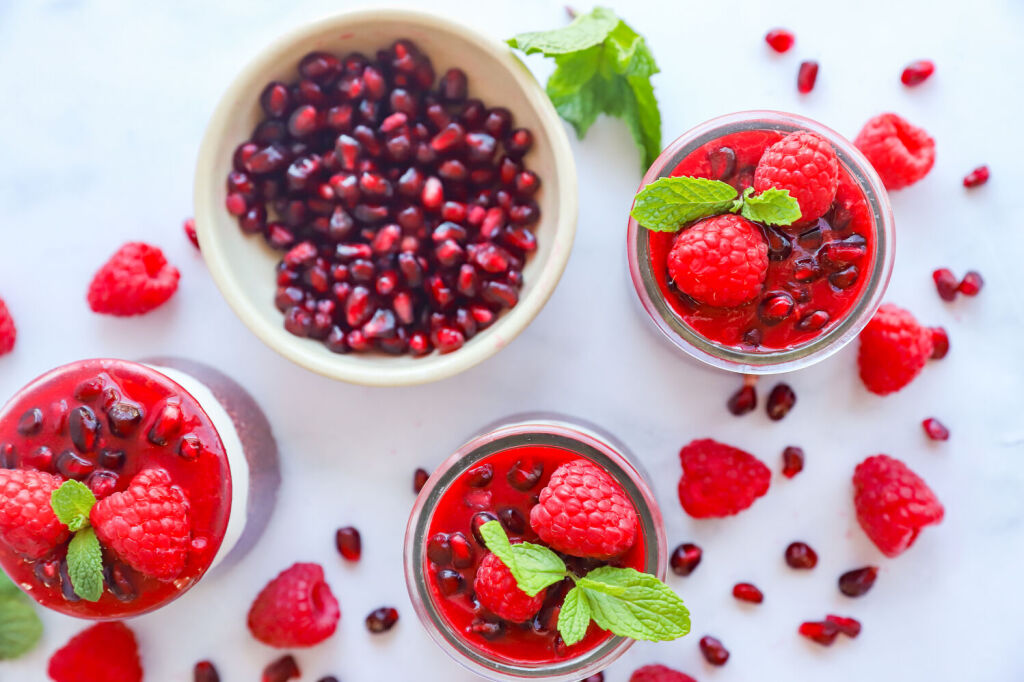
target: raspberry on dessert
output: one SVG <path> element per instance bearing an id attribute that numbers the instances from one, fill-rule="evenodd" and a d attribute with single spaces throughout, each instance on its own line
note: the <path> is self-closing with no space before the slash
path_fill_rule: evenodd
<path id="1" fill-rule="evenodd" d="M 165 303 L 177 290 L 180 275 L 178 270 L 168 262 L 160 249 L 141 242 L 132 242 L 124 245 L 101 267 L 94 277 L 88 291 L 88 302 L 94 312 L 119 316 L 128 316 L 145 314 Z"/>
<path id="2" fill-rule="evenodd" d="M 51 506 L 51 495 L 63 482 L 59 476 L 33 470 L 0 469 L 0 539 L 18 553 L 30 559 L 40 559 L 69 538 L 68 528 L 58 520 Z"/>
<path id="3" fill-rule="evenodd" d="M 17 333 L 13 318 L 5 302 L 0 298 L 0 356 L 4 355 L 12 351 L 15 345 Z"/>
<path id="4" fill-rule="evenodd" d="M 629 682 L 696 682 L 696 680 L 690 676 L 660 664 L 652 664 L 637 668 L 629 678 Z"/>
<path id="5" fill-rule="evenodd" d="M 858 360 L 860 377 L 868 390 L 879 395 L 886 395 L 902 389 L 918 375 L 933 352 L 933 336 L 931 330 L 920 325 L 910 312 L 891 304 L 883 304 L 861 333 Z"/>
<path id="6" fill-rule="evenodd" d="M 135 476 L 126 490 L 112 494 L 98 501 L 91 511 L 90 520 L 101 543 L 126 563 L 145 575 L 164 581 L 174 580 L 184 568 L 190 545 L 189 503 L 181 489 L 171 485 L 171 475 L 164 469 L 146 469 Z"/>
<path id="7" fill-rule="evenodd" d="M 138 652 L 137 642 L 133 632 L 120 621 L 100 623 L 84 630 L 76 635 L 62 648 L 53 654 L 48 664 L 48 675 L 55 682 L 142 682 L 143 672 Z"/>
<path id="8" fill-rule="evenodd" d="M 338 603 L 325 580 L 322 567 L 312 563 L 296 563 L 268 583 L 256 598 L 248 614 L 248 627 L 255 638 L 268 645 L 279 648 L 308 647 L 322 642 L 334 633 L 341 615 Z"/>
<path id="9" fill-rule="evenodd" d="M 912 545 L 923 527 L 941 522 L 944 515 L 944 508 L 933 492 L 924 481 L 901 461 L 886 455 L 876 455 L 866 459 L 856 467 L 853 478 L 854 488 L 854 499 L 858 520 L 865 533 L 886 556 L 893 557 L 898 556 Z"/>
<path id="10" fill-rule="evenodd" d="M 698 439 L 681 448 L 680 455 L 683 471 L 678 487 L 679 499 L 685 511 L 694 518 L 724 517 L 736 514 L 746 509 L 767 492 L 770 484 L 770 471 L 767 466 L 751 454 L 734 447 L 708 439 Z"/>
<path id="11" fill-rule="evenodd" d="M 774 144 L 765 151 L 756 167 L 753 187 L 758 194 L 772 188 L 786 190 L 798 202 L 801 212 L 800 225 L 815 221 L 827 212 L 833 203 L 838 187 L 839 169 L 837 156 L 831 144 L 819 135 L 808 131 L 798 131 L 790 134 Z"/>
<path id="12" fill-rule="evenodd" d="M 531 597 L 520 590 L 512 574 L 502 561 L 494 554 L 488 553 L 481 562 L 474 580 L 474 588 L 476 596 L 482 606 L 498 617 L 514 623 L 526 622 L 538 613 L 543 605 L 546 594 L 546 589 Z"/>
<path id="13" fill-rule="evenodd" d="M 935 162 L 935 141 L 924 129 L 912 125 L 895 113 L 883 113 L 869 120 L 864 126 L 854 141 L 855 146 L 867 157 L 881 178 L 886 188 L 893 190 L 901 189 L 917 182 L 927 175 Z"/>
<path id="14" fill-rule="evenodd" d="M 765 239 L 755 224 L 737 215 L 726 214 L 701 220 L 678 234 L 668 258 L 669 275 L 679 289 L 699 302 L 720 307 L 732 307 L 748 302 L 759 294 L 765 281 L 768 269 L 768 251 Z"/>
<path id="15" fill-rule="evenodd" d="M 580 459 L 559 466 L 552 474 L 546 487 L 540 491 L 537 504 L 530 510 L 530 524 L 541 540 L 557 551 L 574 556 L 601 559 L 608 559 L 622 554 L 635 544 L 639 526 L 636 510 L 624 491 L 612 477 L 593 463 Z"/>

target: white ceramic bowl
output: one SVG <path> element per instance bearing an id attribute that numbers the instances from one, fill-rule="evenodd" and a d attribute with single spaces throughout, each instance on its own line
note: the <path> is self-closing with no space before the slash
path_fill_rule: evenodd
<path id="1" fill-rule="evenodd" d="M 567 263 L 575 234 L 578 206 L 575 165 L 565 130 L 542 87 L 507 46 L 472 29 L 430 14 L 394 9 L 345 12 L 294 30 L 258 54 L 227 88 L 208 126 L 199 152 L 194 191 L 196 227 L 204 257 L 218 287 L 241 320 L 270 347 L 300 365 L 325 376 L 366 385 L 409 385 L 439 380 L 472 367 L 507 345 L 532 321 L 553 292 Z M 525 160 L 543 181 L 537 197 L 542 218 L 535 228 L 539 246 L 524 268 L 524 283 L 518 304 L 452 354 L 420 357 L 352 353 L 343 355 L 332 353 L 319 341 L 294 336 L 283 328 L 283 314 L 274 306 L 275 266 L 281 257 L 258 236 L 244 234 L 225 209 L 225 179 L 231 168 L 233 150 L 246 140 L 263 115 L 258 102 L 259 94 L 270 80 L 295 81 L 298 61 L 310 51 L 323 50 L 342 56 L 354 50 L 371 55 L 402 37 L 413 40 L 431 59 L 438 74 L 456 65 L 468 74 L 471 95 L 491 106 L 505 106 L 513 112 L 515 126 L 531 129 L 535 143 Z"/>

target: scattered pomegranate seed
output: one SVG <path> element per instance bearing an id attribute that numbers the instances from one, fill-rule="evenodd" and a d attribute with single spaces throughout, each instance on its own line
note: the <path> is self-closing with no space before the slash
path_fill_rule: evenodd
<path id="1" fill-rule="evenodd" d="M 957 290 L 964 295 L 972 297 L 977 295 L 984 285 L 984 281 L 980 273 L 973 271 L 969 271 L 958 285 Z"/>
<path id="2" fill-rule="evenodd" d="M 833 644 L 840 632 L 838 626 L 834 623 L 827 621 L 822 622 L 805 622 L 800 625 L 798 632 L 803 636 L 823 646 L 829 646 Z"/>
<path id="3" fill-rule="evenodd" d="M 429 477 L 429 472 L 422 468 L 418 468 L 414 471 L 413 480 L 413 490 L 417 495 L 425 485 Z"/>
<path id="4" fill-rule="evenodd" d="M 785 29 L 778 28 L 771 30 L 766 34 L 765 39 L 766 43 L 774 50 L 779 53 L 785 53 L 794 45 L 795 37 L 793 33 Z"/>
<path id="5" fill-rule="evenodd" d="M 741 416 L 750 412 L 757 408 L 757 398 L 755 386 L 757 379 L 754 375 L 745 375 L 743 381 L 743 386 L 727 400 L 727 407 L 732 414 L 736 416 Z"/>
<path id="6" fill-rule="evenodd" d="M 604 677 L 603 672 L 599 672 L 581 681 L 584 682 L 604 682 Z"/>
<path id="7" fill-rule="evenodd" d="M 578 14 L 577 10 L 573 7 L 569 5 L 565 5 L 565 10 L 567 17 L 571 20 L 575 20 Z M 603 675 L 600 673 L 597 675 L 601 675 L 601 679 L 603 679 Z M 589 681 L 592 678 L 588 678 Z"/>
<path id="8" fill-rule="evenodd" d="M 694 543 L 683 543 L 675 548 L 672 553 L 670 559 L 671 570 L 677 575 L 682 576 L 689 576 L 701 562 L 702 556 L 702 549 Z"/>
<path id="9" fill-rule="evenodd" d="M 194 668 L 194 682 L 220 682 L 220 676 L 213 663 L 207 660 L 197 663 Z"/>
<path id="10" fill-rule="evenodd" d="M 792 478 L 803 470 L 805 457 L 803 449 L 796 446 L 787 446 L 783 451 L 782 455 L 783 465 L 782 472 L 785 477 Z"/>
<path id="11" fill-rule="evenodd" d="M 919 60 L 913 62 L 906 66 L 901 75 L 901 80 L 904 85 L 909 86 L 916 86 L 928 79 L 934 73 L 935 67 L 934 63 L 930 60 Z"/>
<path id="12" fill-rule="evenodd" d="M 710 636 L 703 636 L 699 642 L 700 649 L 705 659 L 712 665 L 721 666 L 725 664 L 729 657 L 729 652 L 723 645 L 720 640 Z"/>
<path id="13" fill-rule="evenodd" d="M 797 81 L 798 91 L 802 94 L 810 93 L 814 88 L 818 74 L 819 66 L 817 61 L 802 61 L 799 67 Z"/>
<path id="14" fill-rule="evenodd" d="M 791 568 L 798 569 L 811 569 L 815 567 L 818 561 L 818 557 L 815 551 L 807 544 L 800 541 L 796 541 L 787 546 L 785 553 L 785 561 Z"/>
<path id="15" fill-rule="evenodd" d="M 285 682 L 291 679 L 297 679 L 302 675 L 293 656 L 289 654 L 278 659 L 269 664 L 264 670 L 262 674 L 261 682 Z"/>
<path id="16" fill-rule="evenodd" d="M 773 388 L 768 397 L 766 408 L 768 416 L 771 420 L 777 421 L 783 419 L 793 407 L 796 401 L 796 394 L 788 384 L 780 383 Z"/>
<path id="17" fill-rule="evenodd" d="M 958 282 L 952 271 L 947 268 L 940 268 L 933 271 L 932 276 L 939 296 L 945 301 L 950 302 L 955 300 L 957 293 Z"/>
<path id="18" fill-rule="evenodd" d="M 190 217 L 185 220 L 183 226 L 185 234 L 191 243 L 198 249 L 200 248 L 197 233 L 195 227 L 195 219 Z"/>
<path id="19" fill-rule="evenodd" d="M 868 592 L 872 587 L 877 577 L 878 568 L 874 566 L 867 566 L 862 568 L 851 570 L 841 575 L 838 581 L 839 589 L 843 594 L 849 597 L 858 597 Z"/>
<path id="20" fill-rule="evenodd" d="M 853 618 L 834 615 L 831 614 L 826 616 L 826 621 L 835 625 L 841 633 L 851 638 L 855 638 L 860 634 L 862 627 L 860 622 Z"/>
<path id="21" fill-rule="evenodd" d="M 922 423 L 924 430 L 930 439 L 940 441 L 945 441 L 949 439 L 950 433 L 947 427 L 938 420 L 934 418 L 927 418 Z"/>
<path id="22" fill-rule="evenodd" d="M 732 593 L 735 598 L 742 601 L 759 604 L 763 602 L 764 597 L 762 592 L 757 587 L 750 583 L 737 583 L 733 588 Z"/>
<path id="23" fill-rule="evenodd" d="M 372 633 L 382 633 L 388 631 L 399 621 L 399 614 L 396 608 L 390 607 L 381 607 L 371 612 L 366 618 L 366 627 Z"/>
<path id="24" fill-rule="evenodd" d="M 941 327 L 933 327 L 931 330 L 933 346 L 931 359 L 942 359 L 948 354 L 950 345 L 948 335 L 945 329 Z"/>
<path id="25" fill-rule="evenodd" d="M 967 188 L 972 188 L 984 184 L 989 180 L 990 172 L 987 165 L 982 165 L 969 172 L 963 179 L 963 185 Z"/>
<path id="26" fill-rule="evenodd" d="M 344 527 L 337 530 L 336 535 L 336 542 L 337 548 L 342 557 L 349 561 L 358 561 L 361 556 L 361 537 L 359 531 L 353 527 Z"/>

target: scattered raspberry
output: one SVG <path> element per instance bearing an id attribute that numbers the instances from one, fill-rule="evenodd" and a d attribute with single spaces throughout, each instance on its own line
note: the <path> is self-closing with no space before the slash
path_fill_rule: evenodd
<path id="1" fill-rule="evenodd" d="M 976 271 L 968 271 L 957 287 L 958 292 L 970 297 L 976 296 L 980 291 L 984 285 L 984 281 L 980 273 Z"/>
<path id="2" fill-rule="evenodd" d="M 636 539 L 639 523 L 635 508 L 618 483 L 609 475 L 593 463 L 580 459 L 563 464 L 554 471 L 547 485 L 539 494 L 539 502 L 531 509 L 530 522 L 533 529 L 545 543 L 557 551 L 580 557 L 607 559 L 620 555 L 632 547 Z"/>
<path id="3" fill-rule="evenodd" d="M 737 215 L 727 214 L 703 219 L 677 235 L 668 259 L 669 275 L 680 290 L 702 303 L 723 307 L 736 306 L 751 300 L 760 293 L 766 277 L 768 265 L 767 244 L 759 229 L 751 222 Z"/>
<path id="4" fill-rule="evenodd" d="M 806 224 L 816 220 L 827 212 L 835 199 L 838 186 L 838 160 L 832 145 L 819 135 L 806 131 L 798 131 L 788 135 L 765 150 L 756 168 L 754 178 L 754 190 L 759 193 L 774 187 L 780 190 L 788 190 L 790 194 L 799 204 L 801 212 L 800 224 Z"/>
<path id="5" fill-rule="evenodd" d="M 985 183 L 989 180 L 990 174 L 989 168 L 985 164 L 974 169 L 963 178 L 963 187 L 970 188 L 976 187 Z"/>
<path id="6" fill-rule="evenodd" d="M 314 646 L 334 634 L 341 615 L 339 605 L 325 580 L 322 567 L 312 563 L 296 563 L 268 583 L 256 598 L 248 614 L 248 627 L 256 639 L 271 646 L 281 648 Z"/>
<path id="7" fill-rule="evenodd" d="M 184 222 L 183 226 L 186 236 L 195 248 L 200 249 L 198 238 L 195 226 L 195 218 L 187 218 Z"/>
<path id="8" fill-rule="evenodd" d="M 75 636 L 62 648 L 53 654 L 49 662 L 48 671 L 49 677 L 56 682 L 141 682 L 143 675 L 136 639 L 132 631 L 121 622 L 103 622 L 86 629 Z"/>
<path id="9" fill-rule="evenodd" d="M 538 613 L 543 605 L 546 589 L 531 597 L 518 588 L 516 581 L 509 570 L 495 554 L 488 553 L 481 562 L 474 581 L 475 595 L 482 606 L 498 617 L 514 623 L 526 622 Z"/>
<path id="10" fill-rule="evenodd" d="M 793 33 L 785 29 L 780 28 L 771 30 L 766 34 L 765 39 L 766 43 L 775 51 L 779 53 L 785 53 L 795 44 L 795 37 Z"/>
<path id="11" fill-rule="evenodd" d="M 52 492 L 62 485 L 61 477 L 40 471 L 0 469 L 0 539 L 16 552 L 30 559 L 40 559 L 49 553 L 69 538 L 68 528 L 58 520 L 52 509 L 50 502 Z"/>
<path id="12" fill-rule="evenodd" d="M 935 142 L 926 131 L 912 125 L 895 113 L 884 113 L 869 120 L 859 133 L 854 143 L 872 164 L 887 188 L 891 190 L 901 189 L 917 182 L 926 176 L 933 166 L 935 158 Z"/>
<path id="13" fill-rule="evenodd" d="M 17 333 L 14 321 L 4 301 L 0 298 L 0 356 L 4 355 L 12 351 L 15 345 Z"/>
<path id="14" fill-rule="evenodd" d="M 145 575 L 164 581 L 174 580 L 184 568 L 189 549 L 190 539 L 189 505 L 184 493 L 177 487 L 171 485 L 171 477 L 165 469 L 147 469 L 136 475 L 127 489 L 110 495 L 98 501 L 91 511 L 90 520 L 101 543 L 126 563 Z"/>
<path id="15" fill-rule="evenodd" d="M 88 291 L 88 302 L 94 312 L 119 316 L 129 316 L 147 313 L 165 303 L 177 290 L 180 275 L 178 269 L 168 263 L 160 249 L 141 242 L 132 242 L 124 245 L 101 267 L 94 277 Z"/>
<path id="16" fill-rule="evenodd" d="M 629 682 L 696 682 L 696 680 L 690 676 L 660 664 L 645 665 L 633 672 L 629 679 Z"/>
<path id="17" fill-rule="evenodd" d="M 722 517 L 736 514 L 751 506 L 755 500 L 766 493 L 770 484 L 770 469 L 754 456 L 737 448 L 708 439 L 693 440 L 681 449 L 680 455 L 683 471 L 678 487 L 679 499 L 685 511 L 694 518 Z"/>
<path id="18" fill-rule="evenodd" d="M 923 527 L 941 522 L 944 515 L 943 506 L 926 483 L 902 462 L 886 455 L 876 455 L 866 459 L 856 467 L 853 480 L 855 490 L 854 499 L 858 520 L 867 535 L 886 556 L 896 557 L 910 547 Z"/>
<path id="19" fill-rule="evenodd" d="M 892 304 L 883 304 L 861 333 L 858 360 L 861 379 L 868 390 L 879 395 L 885 395 L 899 390 L 908 384 L 918 375 L 933 352 L 932 332 L 927 328 L 921 327 L 911 313 Z"/>
<path id="20" fill-rule="evenodd" d="M 901 82 L 908 87 L 912 87 L 918 85 L 928 79 L 934 73 L 935 67 L 934 63 L 930 60 L 918 60 L 906 66 L 901 75 Z"/>

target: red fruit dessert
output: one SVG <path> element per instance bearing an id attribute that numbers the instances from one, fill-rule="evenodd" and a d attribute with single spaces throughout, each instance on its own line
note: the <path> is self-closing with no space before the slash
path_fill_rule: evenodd
<path id="1" fill-rule="evenodd" d="M 17 333 L 14 321 L 6 304 L 1 298 L 0 301 L 0 356 L 10 353 L 13 349 L 17 338 Z"/>
<path id="2" fill-rule="evenodd" d="M 277 268 L 275 301 L 289 333 L 323 342 L 331 351 L 423 355 L 456 351 L 518 302 L 525 263 L 538 246 L 533 230 L 541 215 L 536 198 L 542 179 L 524 164 L 534 138 L 528 129 L 517 128 L 509 110 L 471 98 L 466 73 L 454 67 L 437 78 L 430 57 L 404 38 L 368 57 L 356 52 L 343 56 L 314 51 L 301 59 L 294 82 L 269 82 L 258 98 L 265 115 L 248 140 L 237 146 L 224 191 L 225 207 L 245 233 L 262 234 L 271 247 L 285 253 Z"/>
<path id="3" fill-rule="evenodd" d="M 867 535 L 886 556 L 895 557 L 907 550 L 914 542 L 923 527 L 940 523 L 944 516 L 944 508 L 928 485 L 902 462 L 886 455 L 876 455 L 866 459 L 856 467 L 853 478 L 854 488 L 854 500 L 858 521 Z"/>
<path id="4" fill-rule="evenodd" d="M 632 279 L 642 305 L 663 334 L 688 354 L 720 368 L 751 374 L 797 369 L 828 356 L 854 337 L 878 305 L 892 267 L 892 218 L 885 190 L 862 156 L 838 134 L 806 118 L 773 112 L 744 112 L 709 121 L 683 135 L 666 149 L 644 177 L 644 187 L 663 177 L 695 177 L 727 183 L 741 194 L 748 189 L 760 197 L 769 189 L 786 190 L 801 208 L 801 219 L 787 226 L 764 224 L 726 213 L 683 226 L 678 232 L 647 230 L 630 218 L 627 247 Z M 711 225 L 731 225 L 730 237 L 701 235 Z"/>
<path id="5" fill-rule="evenodd" d="M 77 634 L 63 647 L 53 654 L 48 664 L 48 676 L 55 682 L 143 682 L 143 672 L 134 633 L 122 622 L 107 622 L 94 625 Z"/>
<path id="6" fill-rule="evenodd" d="M 912 381 L 921 371 L 933 353 L 933 335 L 931 330 L 920 325 L 911 313 L 892 304 L 883 304 L 861 333 L 858 360 L 860 377 L 868 390 L 879 395 L 886 395 L 900 390 Z"/>
<path id="7" fill-rule="evenodd" d="M 322 566 L 310 563 L 296 563 L 268 583 L 255 599 L 250 609 L 247 620 L 249 629 L 255 638 L 268 645 L 280 648 L 307 647 L 318 644 L 334 634 L 341 614 L 338 603 L 325 580 Z"/>
<path id="8" fill-rule="evenodd" d="M 453 659 L 490 679 L 520 679 L 524 672 L 553 679 L 584 679 L 602 669 L 629 647 L 633 640 L 618 637 L 591 622 L 582 640 L 570 646 L 563 642 L 556 625 L 562 604 L 573 583 L 569 577 L 531 596 L 520 590 L 508 567 L 484 546 L 479 528 L 489 521 L 499 521 L 513 545 L 523 542 L 545 545 L 558 554 L 571 572 L 581 576 L 601 566 L 626 567 L 663 576 L 666 556 L 664 530 L 651 491 L 622 449 L 588 427 L 573 425 L 555 418 L 513 422 L 469 441 L 437 470 L 424 487 L 412 512 L 406 536 L 406 577 L 412 601 L 427 631 Z"/>
<path id="9" fill-rule="evenodd" d="M 885 113 L 868 120 L 853 143 L 872 164 L 887 188 L 891 190 L 902 189 L 919 181 L 931 170 L 935 160 L 935 142 L 926 131 L 913 125 L 895 113 Z"/>
<path id="10" fill-rule="evenodd" d="M 236 563 L 253 545 L 267 523 L 279 482 L 276 445 L 264 414 L 241 386 L 211 367 L 180 359 L 160 358 L 141 363 L 103 359 L 79 361 L 48 372 L 18 392 L 0 412 L 0 564 L 15 583 L 44 606 L 77 617 L 105 620 L 134 616 L 159 608 L 187 591 L 215 566 Z M 97 538 L 103 568 L 95 567 L 96 601 L 72 582 L 68 553 L 75 536 L 86 531 Z M 50 495 L 71 480 L 81 482 L 90 505 L 81 518 L 82 527 L 69 528 L 55 512 Z"/>
<path id="11" fill-rule="evenodd" d="M 770 469 L 759 460 L 745 451 L 708 439 L 698 439 L 681 448 L 680 455 L 683 471 L 678 487 L 679 499 L 685 511 L 694 518 L 724 517 L 736 514 L 746 509 L 767 492 L 770 484 Z"/>
<path id="12" fill-rule="evenodd" d="M 159 248 L 140 242 L 124 244 L 97 272 L 90 285 L 87 296 L 90 307 L 94 312 L 118 316 L 131 316 L 145 314 L 162 305 L 176 292 L 180 275 L 178 269 L 168 263 L 163 253 Z"/>

